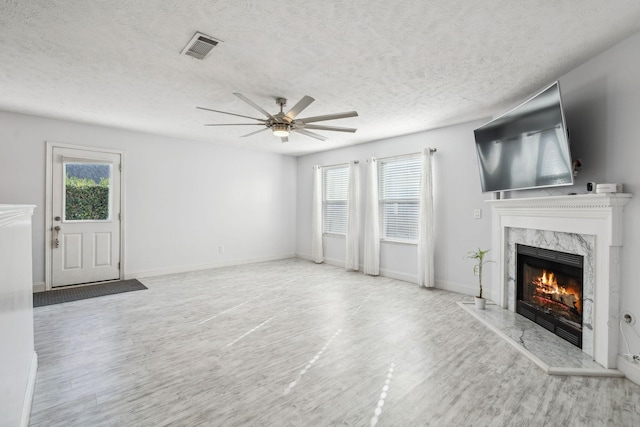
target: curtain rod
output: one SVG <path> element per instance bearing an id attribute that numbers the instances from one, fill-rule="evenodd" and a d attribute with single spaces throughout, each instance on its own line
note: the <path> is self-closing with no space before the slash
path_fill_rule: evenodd
<path id="1" fill-rule="evenodd" d="M 423 152 L 413 152 L 415 153 L 410 153 L 394 156 L 385 157 L 377 158 L 378 159 L 389 159 L 415 155 L 421 154 Z M 342 162 L 344 163 L 340 163 L 328 165 L 319 165 L 317 166 L 324 167 L 331 167 L 338 166 L 347 165 L 351 162 Z M 429 148 L 429 153 L 433 154 L 437 152 L 437 148 Z M 353 162 L 357 164 L 360 162 L 357 160 Z M 369 161 L 367 158 L 367 162 Z"/>
<path id="2" fill-rule="evenodd" d="M 340 163 L 328 165 L 316 165 L 322 167 L 320 168 L 332 167 L 336 166 L 349 165 L 350 162 L 342 162 L 344 163 Z M 354 163 L 359 164 L 359 160 L 355 160 Z M 315 167 L 314 165 L 313 167 Z"/>
<path id="3" fill-rule="evenodd" d="M 420 152 L 409 153 L 395 156 L 385 157 L 379 159 L 384 159 L 389 158 L 406 156 L 422 154 L 421 150 Z M 429 148 L 429 152 L 433 154 L 433 153 L 437 152 L 437 149 L 435 148 Z"/>
<path id="4" fill-rule="evenodd" d="M 398 158 L 405 157 L 422 154 L 422 152 L 416 152 L 412 153 L 408 153 L 394 156 L 383 157 L 379 157 L 375 159 L 379 160 L 384 160 Z M 429 148 L 429 153 L 433 154 L 437 152 L 437 148 Z M 369 159 L 367 159 L 367 162 L 369 162 Z"/>

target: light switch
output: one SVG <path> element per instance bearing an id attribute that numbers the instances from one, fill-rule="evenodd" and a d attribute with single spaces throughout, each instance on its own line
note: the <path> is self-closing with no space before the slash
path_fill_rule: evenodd
<path id="1" fill-rule="evenodd" d="M 480 219 L 481 217 L 481 209 L 474 209 L 473 212 L 473 218 L 476 219 Z"/>

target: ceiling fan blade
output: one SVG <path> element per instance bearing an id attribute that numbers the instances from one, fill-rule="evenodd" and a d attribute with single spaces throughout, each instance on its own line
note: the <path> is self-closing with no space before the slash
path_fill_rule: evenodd
<path id="1" fill-rule="evenodd" d="M 306 95 L 286 113 L 285 118 L 292 120 L 306 108 L 316 99 Z"/>
<path id="2" fill-rule="evenodd" d="M 288 142 L 288 137 L 281 137 L 281 142 L 284 143 Z"/>
<path id="3" fill-rule="evenodd" d="M 248 137 L 259 133 L 267 130 L 271 130 L 270 129 L 266 127 L 263 129 L 261 129 L 242 136 L 240 137 Z"/>
<path id="4" fill-rule="evenodd" d="M 356 111 L 333 114 L 318 116 L 311 117 L 300 119 L 299 120 L 305 123 L 309 123 L 321 121 L 341 119 L 351 117 L 357 117 L 358 115 Z"/>
<path id="5" fill-rule="evenodd" d="M 232 93 L 236 96 L 254 108 L 259 111 L 268 118 L 273 118 L 273 116 L 262 108 L 249 99 L 247 98 L 243 95 L 239 93 Z"/>
<path id="6" fill-rule="evenodd" d="M 256 120 L 263 122 L 266 120 L 262 119 L 261 119 L 243 115 L 217 110 L 201 107 L 195 107 L 198 109 L 210 111 L 225 114 L 230 115 Z"/>
<path id="7" fill-rule="evenodd" d="M 233 124 L 235 123 L 230 123 L 228 124 L 205 124 L 204 126 L 249 126 L 253 126 L 257 125 L 260 126 L 264 126 L 264 124 L 262 123 L 241 123 Z"/>
<path id="8" fill-rule="evenodd" d="M 294 131 L 316 139 L 324 141 L 329 139 L 321 135 L 311 132 L 307 131 L 303 129 L 297 129 Z"/>
<path id="9" fill-rule="evenodd" d="M 316 125 L 310 124 L 308 125 L 304 125 L 304 129 L 309 129 L 322 130 L 329 131 L 348 132 L 355 133 L 357 129 L 355 128 L 338 127 L 330 126 Z"/>

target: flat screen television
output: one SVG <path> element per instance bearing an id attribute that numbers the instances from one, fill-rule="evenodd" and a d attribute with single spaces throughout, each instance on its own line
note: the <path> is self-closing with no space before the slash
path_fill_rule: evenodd
<path id="1" fill-rule="evenodd" d="M 515 108 L 484 125 L 474 130 L 481 183 L 483 193 L 560 186 L 573 184 L 573 173 L 568 136 L 561 101 L 559 86 L 556 82 Z"/>

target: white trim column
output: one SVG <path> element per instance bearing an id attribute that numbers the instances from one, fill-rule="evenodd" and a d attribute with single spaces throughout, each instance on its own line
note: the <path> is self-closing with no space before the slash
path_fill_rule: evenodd
<path id="1" fill-rule="evenodd" d="M 0 301 L 2 305 L 0 320 L 0 341 L 3 347 L 0 357 L 0 416 L 2 425 L 27 426 L 28 424 L 36 378 L 37 358 L 34 347 L 32 284 L 32 217 L 35 206 L 29 205 L 0 205 L 0 279 Z"/>

